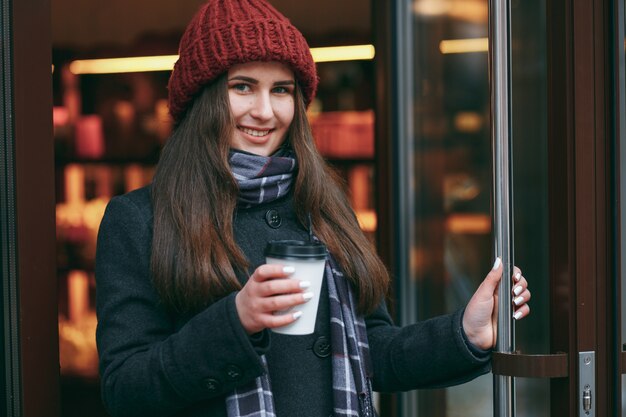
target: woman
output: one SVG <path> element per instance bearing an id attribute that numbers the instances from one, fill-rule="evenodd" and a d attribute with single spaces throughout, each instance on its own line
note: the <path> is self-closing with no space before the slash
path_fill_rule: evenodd
<path id="1" fill-rule="evenodd" d="M 490 350 L 495 344 L 495 300 L 502 269 L 499 258 L 464 310 L 402 328 L 394 327 L 383 302 L 389 279 L 384 266 L 361 231 L 339 182 L 315 149 L 305 111 L 315 94 L 317 77 L 309 49 L 302 35 L 281 14 L 263 0 L 209 0 L 193 18 L 181 40 L 180 56 L 169 81 L 170 110 L 176 126 L 162 153 L 152 185 L 111 200 L 100 228 L 96 265 L 98 329 L 97 333 L 103 399 L 112 416 L 372 416 L 371 390 L 394 391 L 450 385 L 467 381 L 489 370 Z M 269 331 L 296 321 L 300 315 L 276 315 L 272 313 L 306 303 L 312 296 L 306 285 L 288 278 L 295 271 L 287 266 L 265 264 L 263 250 L 268 241 L 282 239 L 306 240 L 312 234 L 330 249 L 314 334 L 293 337 Z M 529 314 L 527 282 L 516 268 L 514 294 L 517 320 Z"/>

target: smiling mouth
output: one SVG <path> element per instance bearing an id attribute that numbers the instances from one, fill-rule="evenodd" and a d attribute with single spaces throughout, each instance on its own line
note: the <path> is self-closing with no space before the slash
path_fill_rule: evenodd
<path id="1" fill-rule="evenodd" d="M 272 130 L 273 129 L 260 130 L 252 129 L 239 126 L 238 125 L 238 129 L 242 131 L 242 132 L 255 137 L 262 137 L 268 135 Z"/>

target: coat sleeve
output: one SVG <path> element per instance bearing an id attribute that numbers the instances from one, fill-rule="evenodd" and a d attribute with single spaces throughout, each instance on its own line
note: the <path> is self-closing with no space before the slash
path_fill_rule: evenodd
<path id="1" fill-rule="evenodd" d="M 375 391 L 386 392 L 404 391 L 419 388 L 437 388 L 455 385 L 466 382 L 488 372 L 490 368 L 490 354 L 481 355 L 476 349 L 472 350 L 465 338 L 461 327 L 463 308 L 451 314 L 440 316 L 403 327 L 394 326 L 383 302 L 376 311 L 366 318 L 366 323 L 373 369 L 373 387 Z"/>
<path id="2" fill-rule="evenodd" d="M 232 294 L 214 303 L 178 328 L 161 304 L 151 281 L 149 262 L 151 249 L 151 217 L 128 197 L 116 197 L 109 203 L 99 230 L 96 263 L 96 308 L 98 319 L 97 337 L 103 402 L 112 416 L 170 415 L 174 412 L 197 402 L 216 398 L 231 392 L 235 387 L 249 382 L 264 372 L 257 346 L 253 346 L 239 320 Z"/>

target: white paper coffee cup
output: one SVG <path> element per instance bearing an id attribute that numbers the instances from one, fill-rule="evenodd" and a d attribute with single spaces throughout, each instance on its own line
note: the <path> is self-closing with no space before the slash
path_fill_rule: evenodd
<path id="1" fill-rule="evenodd" d="M 313 298 L 305 303 L 288 309 L 275 312 L 274 314 L 292 314 L 297 311 L 301 311 L 302 315 L 295 321 L 288 325 L 270 329 L 275 332 L 290 335 L 306 335 L 314 332 L 317 313 L 324 274 L 327 253 L 325 245 L 320 243 L 289 240 L 269 242 L 265 249 L 266 263 L 271 264 L 278 264 L 294 267 L 295 271 L 290 278 L 302 281 L 308 281 L 312 284 L 306 291 L 313 292 Z"/>

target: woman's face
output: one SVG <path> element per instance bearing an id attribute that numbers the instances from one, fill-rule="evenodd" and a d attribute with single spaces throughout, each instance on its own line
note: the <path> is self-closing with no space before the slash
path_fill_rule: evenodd
<path id="1" fill-rule="evenodd" d="M 230 143 L 233 148 L 259 155 L 268 156 L 275 152 L 284 141 L 288 130 L 294 116 L 294 100 L 295 82 L 293 71 L 286 65 L 276 62 L 250 62 L 232 66 L 228 72 L 228 91 L 230 107 L 235 123 L 235 129 Z"/>

